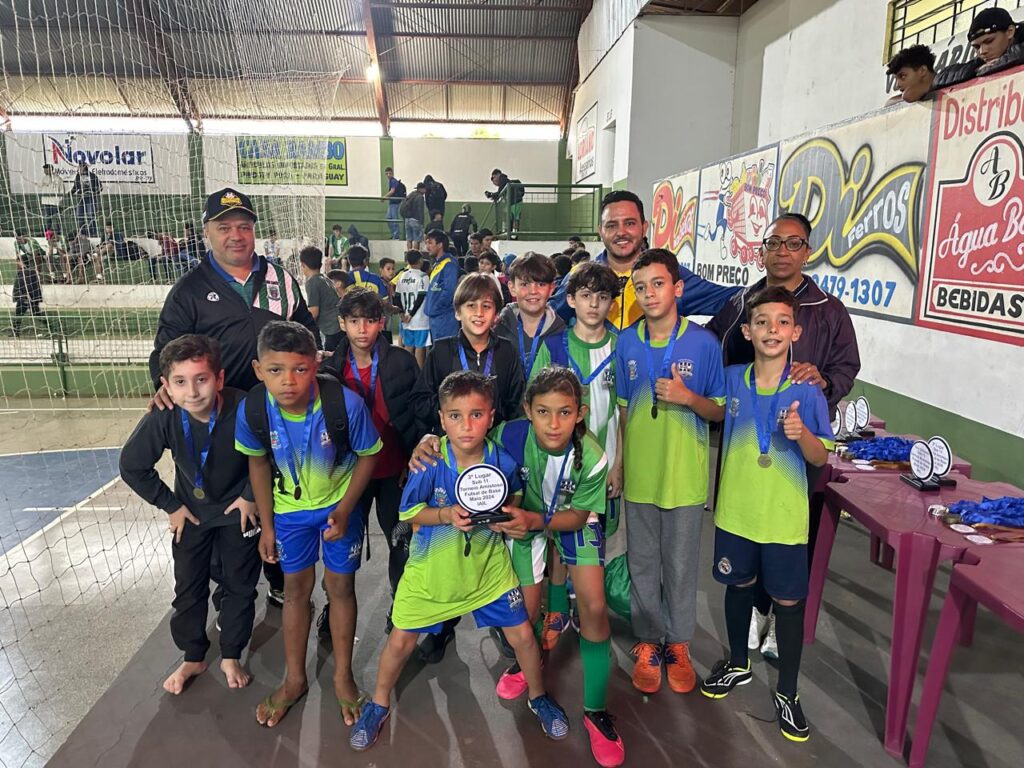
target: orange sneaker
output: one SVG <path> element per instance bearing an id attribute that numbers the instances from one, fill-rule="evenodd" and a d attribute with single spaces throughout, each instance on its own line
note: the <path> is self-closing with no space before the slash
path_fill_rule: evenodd
<path id="1" fill-rule="evenodd" d="M 554 649 L 560 637 L 571 625 L 571 620 L 569 612 L 547 612 L 544 617 L 544 626 L 541 639 L 541 647 L 543 651 L 550 651 Z"/>
<path id="2" fill-rule="evenodd" d="M 672 643 L 665 646 L 665 660 L 669 685 L 672 690 L 678 693 L 688 693 L 696 687 L 696 675 L 689 658 L 688 643 Z"/>
<path id="3" fill-rule="evenodd" d="M 636 660 L 632 674 L 632 684 L 638 690 L 646 694 L 653 694 L 660 690 L 662 679 L 662 650 L 659 644 L 644 642 L 637 642 L 631 650 L 631 654 Z"/>

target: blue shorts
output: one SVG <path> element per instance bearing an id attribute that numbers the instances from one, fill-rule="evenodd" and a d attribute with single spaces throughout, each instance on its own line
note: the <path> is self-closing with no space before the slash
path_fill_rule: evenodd
<path id="1" fill-rule="evenodd" d="M 594 566 L 605 567 L 605 534 L 600 522 L 589 522 L 580 530 L 559 532 L 555 534 L 555 541 L 559 555 L 563 563 L 568 566 Z"/>
<path id="2" fill-rule="evenodd" d="M 520 587 L 516 587 L 490 603 L 472 611 L 477 628 L 496 627 L 513 627 L 529 621 L 529 618 Z M 443 623 L 437 623 L 426 627 L 404 630 L 409 632 L 420 633 L 438 634 L 442 631 Z"/>
<path id="3" fill-rule="evenodd" d="M 401 333 L 401 342 L 403 346 L 415 348 L 427 348 L 430 344 L 430 334 L 429 329 L 419 330 L 409 330 L 402 326 Z"/>
<path id="4" fill-rule="evenodd" d="M 757 577 L 771 597 L 784 600 L 799 600 L 807 598 L 808 588 L 807 545 L 761 544 L 715 527 L 713 575 L 716 580 L 727 585 L 744 584 Z"/>
<path id="5" fill-rule="evenodd" d="M 287 574 L 300 572 L 318 563 L 321 542 L 323 549 L 323 558 L 326 569 L 339 574 L 354 574 L 360 567 L 365 520 L 358 506 L 350 514 L 345 535 L 340 539 L 328 542 L 323 540 L 323 534 L 327 527 L 327 518 L 336 505 L 332 505 L 321 509 L 275 514 L 274 520 L 277 553 L 282 571 Z"/>

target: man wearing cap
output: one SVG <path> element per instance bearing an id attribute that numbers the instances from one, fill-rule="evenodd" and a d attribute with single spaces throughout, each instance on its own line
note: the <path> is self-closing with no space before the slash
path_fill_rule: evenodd
<path id="1" fill-rule="evenodd" d="M 251 363 L 257 356 L 257 338 L 261 329 L 272 320 L 290 320 L 304 325 L 319 339 L 317 325 L 304 300 L 298 280 L 281 265 L 271 263 L 255 252 L 255 225 L 257 215 L 248 196 L 231 188 L 226 188 L 209 195 L 203 216 L 203 232 L 211 247 L 197 267 L 180 278 L 170 290 L 160 314 L 154 348 L 149 361 L 151 376 L 156 392 L 151 405 L 160 409 L 173 407 L 173 403 L 160 382 L 159 355 L 166 344 L 185 334 L 203 334 L 217 339 L 221 343 L 226 386 L 248 391 L 258 382 Z M 278 606 L 283 602 L 283 576 L 278 565 L 263 568 L 272 591 L 267 600 Z"/>
<path id="2" fill-rule="evenodd" d="M 945 68 L 936 76 L 933 88 L 938 89 L 948 87 L 965 81 L 971 78 L 991 74 L 1024 63 L 1024 40 L 1008 11 L 1002 8 L 986 8 L 978 13 L 973 20 L 968 33 L 968 41 L 978 57 L 973 60 Z"/>

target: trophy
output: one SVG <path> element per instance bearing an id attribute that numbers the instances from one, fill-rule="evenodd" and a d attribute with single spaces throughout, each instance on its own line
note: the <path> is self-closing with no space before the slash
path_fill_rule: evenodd
<path id="1" fill-rule="evenodd" d="M 505 504 L 509 490 L 508 482 L 504 474 L 497 468 L 491 465 L 481 463 L 469 467 L 460 473 L 455 484 L 455 494 L 457 503 L 470 514 L 472 525 L 477 526 L 507 521 L 512 518 L 507 514 L 500 512 L 500 508 Z"/>

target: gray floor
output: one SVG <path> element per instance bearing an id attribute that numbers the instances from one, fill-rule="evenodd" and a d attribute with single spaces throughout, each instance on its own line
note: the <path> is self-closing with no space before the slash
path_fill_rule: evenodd
<path id="1" fill-rule="evenodd" d="M 492 688 L 501 667 L 491 640 L 464 622 L 444 662 L 433 668 L 411 663 L 400 683 L 397 709 L 377 746 L 361 756 L 351 752 L 331 694 L 331 660 L 311 641 L 308 665 L 311 692 L 273 732 L 257 727 L 252 708 L 272 690 L 282 670 L 280 614 L 272 609 L 265 616 L 261 605 L 248 666 L 257 680 L 244 691 L 229 691 L 214 666 L 178 698 L 163 694 L 160 681 L 180 659 L 162 622 L 52 759 L 50 766 L 310 766 L 332 764 L 369 766 L 446 765 L 459 766 L 592 765 L 581 722 L 581 669 L 573 635 L 565 635 L 546 666 L 548 687 L 573 716 L 573 731 L 564 743 L 547 742 L 522 702 L 507 704 L 497 700 Z M 715 703 L 697 694 L 678 696 L 666 688 L 648 699 L 634 691 L 628 679 L 630 635 L 625 622 L 613 621 L 615 661 L 609 700 L 632 765 L 795 766 L 899 766 L 881 747 L 892 575 L 867 563 L 867 536 L 852 524 L 844 524 L 838 539 L 818 642 L 805 650 L 801 696 L 815 732 L 806 745 L 788 744 L 776 730 L 768 691 L 775 672 L 755 656 L 756 682 Z M 984 612 L 980 613 L 974 648 L 957 652 L 928 763 L 937 766 L 1020 767 L 1024 754 L 1019 727 L 1023 713 L 1021 639 Z M 386 589 L 383 557 L 366 564 L 356 580 L 361 604 L 355 662 L 360 685 L 371 686 L 380 649 Z M 705 548 L 698 631 L 692 654 L 701 673 L 723 653 L 722 589 L 709 578 L 710 554 Z M 926 637 L 930 639 L 936 617 L 933 613 Z"/>

